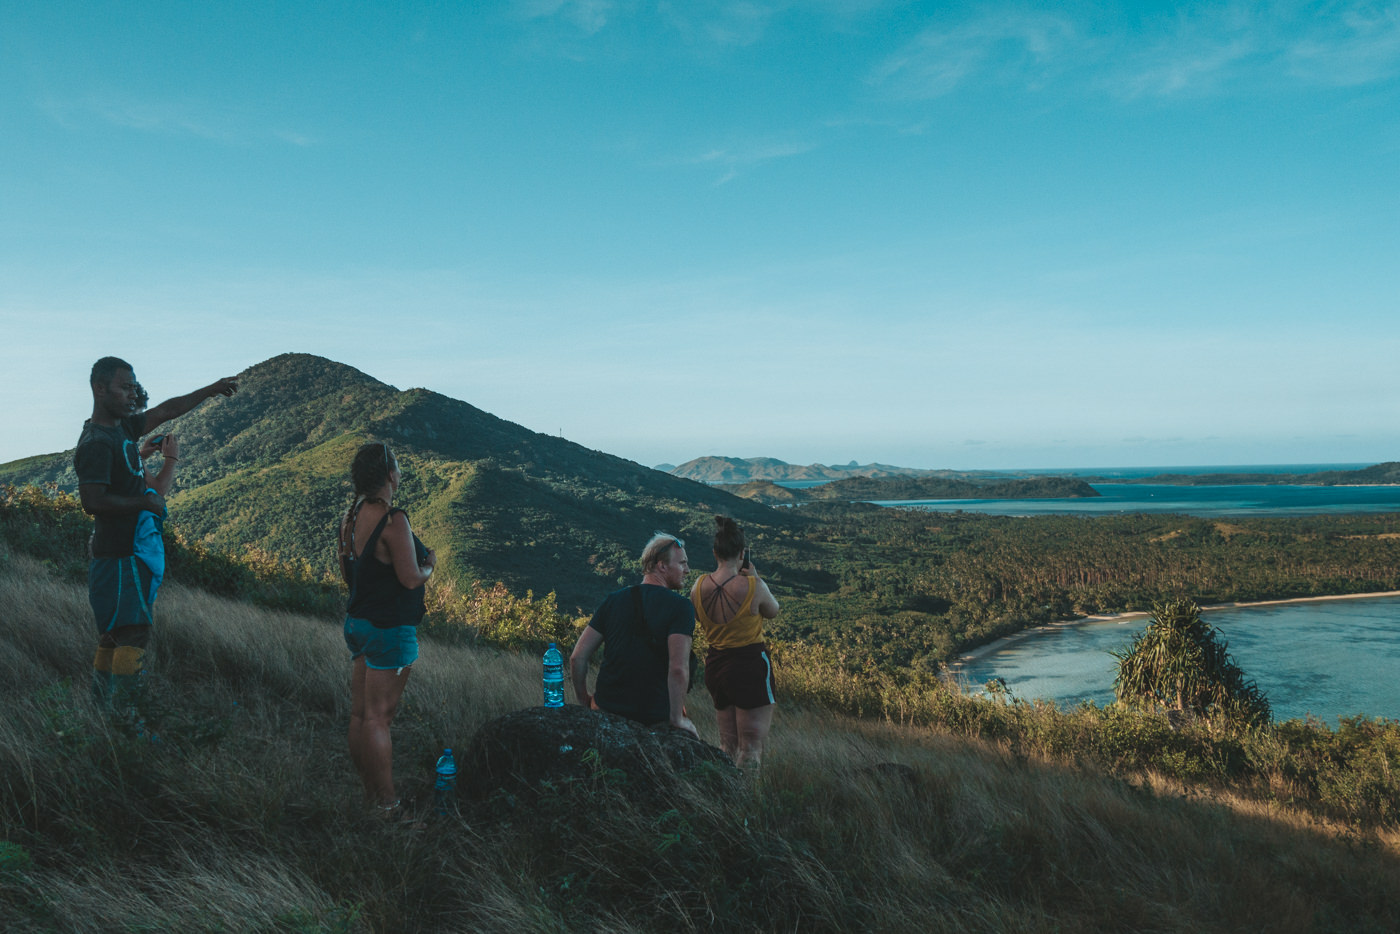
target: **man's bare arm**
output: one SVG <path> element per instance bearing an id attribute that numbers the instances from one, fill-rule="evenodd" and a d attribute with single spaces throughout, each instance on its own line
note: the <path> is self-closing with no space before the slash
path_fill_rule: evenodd
<path id="1" fill-rule="evenodd" d="M 590 626 L 582 631 L 570 656 L 570 670 L 577 702 L 583 706 L 597 709 L 592 696 L 587 689 L 587 676 L 590 658 L 603 641 L 602 633 Z"/>
<path id="2" fill-rule="evenodd" d="M 173 433 L 165 436 L 158 450 L 162 453 L 163 459 L 161 470 L 152 480 L 150 487 L 156 490 L 162 498 L 168 496 L 173 485 L 177 462 L 179 458 L 179 445 Z M 144 446 L 142 452 L 145 456 Z"/>
<path id="3" fill-rule="evenodd" d="M 226 377 L 214 383 L 190 393 L 167 400 L 146 411 L 145 431 L 150 431 L 167 421 L 178 417 L 189 412 L 202 402 L 216 395 L 231 396 L 238 390 L 238 377 Z"/>
<path id="4" fill-rule="evenodd" d="M 143 496 L 123 496 L 111 493 L 108 484 L 79 484 L 80 502 L 85 512 L 91 515 L 124 515 L 148 511 L 161 515 L 165 509 L 163 498 L 157 493 L 148 493 Z"/>
<path id="5" fill-rule="evenodd" d="M 669 660 L 667 684 L 670 713 L 668 722 L 672 728 L 682 730 L 698 738 L 698 732 L 686 714 L 684 701 L 689 685 L 689 658 L 691 651 L 692 637 L 673 633 L 668 636 L 668 650 Z"/>

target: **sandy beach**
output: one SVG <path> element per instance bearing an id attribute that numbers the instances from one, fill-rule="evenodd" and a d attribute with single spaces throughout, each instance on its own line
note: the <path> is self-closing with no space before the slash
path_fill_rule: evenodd
<path id="1" fill-rule="evenodd" d="M 1148 612 L 1138 611 L 1115 614 L 1092 615 L 1029 628 L 961 654 L 948 665 L 947 673 L 952 676 L 957 676 L 964 666 L 1035 634 L 1067 626 L 1090 622 L 1125 622 L 1150 616 Z M 1228 609 L 1262 607 L 1372 598 L 1400 597 L 1400 591 L 1379 592 L 1333 595 L 1252 602 L 1236 602 L 1201 607 L 1203 613 Z"/>

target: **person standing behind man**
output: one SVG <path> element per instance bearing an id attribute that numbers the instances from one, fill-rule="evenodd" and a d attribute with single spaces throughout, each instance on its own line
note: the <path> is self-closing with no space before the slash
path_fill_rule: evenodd
<path id="1" fill-rule="evenodd" d="M 778 602 L 751 561 L 745 535 L 732 518 L 715 515 L 716 529 L 712 547 L 718 570 L 698 579 L 690 596 L 709 648 L 705 661 L 705 681 L 714 701 L 723 750 L 741 767 L 758 768 L 775 709 L 776 689 L 771 660 L 763 636 L 764 621 L 774 619 L 780 611 Z"/>
<path id="2" fill-rule="evenodd" d="M 644 573 L 641 583 L 609 594 L 579 638 L 570 657 L 570 670 L 577 700 L 583 706 L 613 713 L 650 726 L 669 725 L 699 738 L 695 727 L 686 714 L 683 700 L 689 687 L 690 659 L 695 622 L 694 611 L 689 601 L 678 594 L 689 568 L 683 540 L 658 531 L 647 544 L 640 558 Z M 593 652 L 606 643 L 593 695 L 587 691 L 588 666 Z"/>
<path id="3" fill-rule="evenodd" d="M 139 439 L 147 431 L 188 412 L 214 395 L 231 396 L 237 389 L 237 377 L 227 377 L 191 393 L 171 399 L 140 413 L 145 396 L 130 364 L 116 357 L 103 357 L 94 364 L 90 377 L 94 411 L 82 430 L 73 458 L 82 508 L 95 519 L 89 575 L 89 597 L 98 633 L 98 647 L 93 661 L 95 690 L 103 703 L 129 704 L 143 669 L 152 629 L 153 572 L 147 561 L 136 555 L 138 518 L 143 511 L 163 518 L 166 509 L 162 495 L 147 486 Z M 173 447 L 167 454 L 178 456 Z"/>

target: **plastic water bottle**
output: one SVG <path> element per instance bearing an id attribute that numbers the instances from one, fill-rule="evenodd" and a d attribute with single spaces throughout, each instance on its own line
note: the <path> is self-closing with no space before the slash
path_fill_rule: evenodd
<path id="1" fill-rule="evenodd" d="M 435 785 L 435 808 L 438 815 L 446 815 L 453 804 L 457 769 L 451 748 L 445 748 L 444 753 L 437 761 L 435 769 L 436 774 Z"/>
<path id="2" fill-rule="evenodd" d="M 559 708 L 564 707 L 563 670 L 563 659 L 555 643 L 551 642 L 543 657 L 543 685 L 544 707 Z"/>

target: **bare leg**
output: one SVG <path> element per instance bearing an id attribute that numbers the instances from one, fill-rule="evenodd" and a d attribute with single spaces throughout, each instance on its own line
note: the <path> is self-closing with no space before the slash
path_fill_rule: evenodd
<path id="1" fill-rule="evenodd" d="M 747 710 L 735 708 L 735 720 L 737 728 L 739 752 L 735 760 L 738 766 L 756 769 L 760 766 L 763 746 L 770 729 L 775 708 L 773 703 L 760 707 Z"/>
<path id="2" fill-rule="evenodd" d="M 736 708 L 732 707 L 716 710 L 716 719 L 720 734 L 721 749 L 733 759 L 737 756 L 739 745 L 735 714 Z"/>
<path id="3" fill-rule="evenodd" d="M 352 661 L 351 693 L 352 697 L 352 705 L 348 737 L 349 750 L 353 764 L 364 785 L 364 799 L 366 804 L 372 803 L 371 790 L 365 778 L 364 751 L 364 742 L 365 676 L 367 669 L 364 658 L 360 657 Z"/>
<path id="4" fill-rule="evenodd" d="M 382 806 L 392 805 L 397 799 L 392 773 L 392 745 L 390 728 L 411 669 L 385 670 L 368 668 L 361 657 L 356 660 L 352 681 L 352 709 L 349 739 L 351 755 L 363 783 L 367 800 Z"/>

